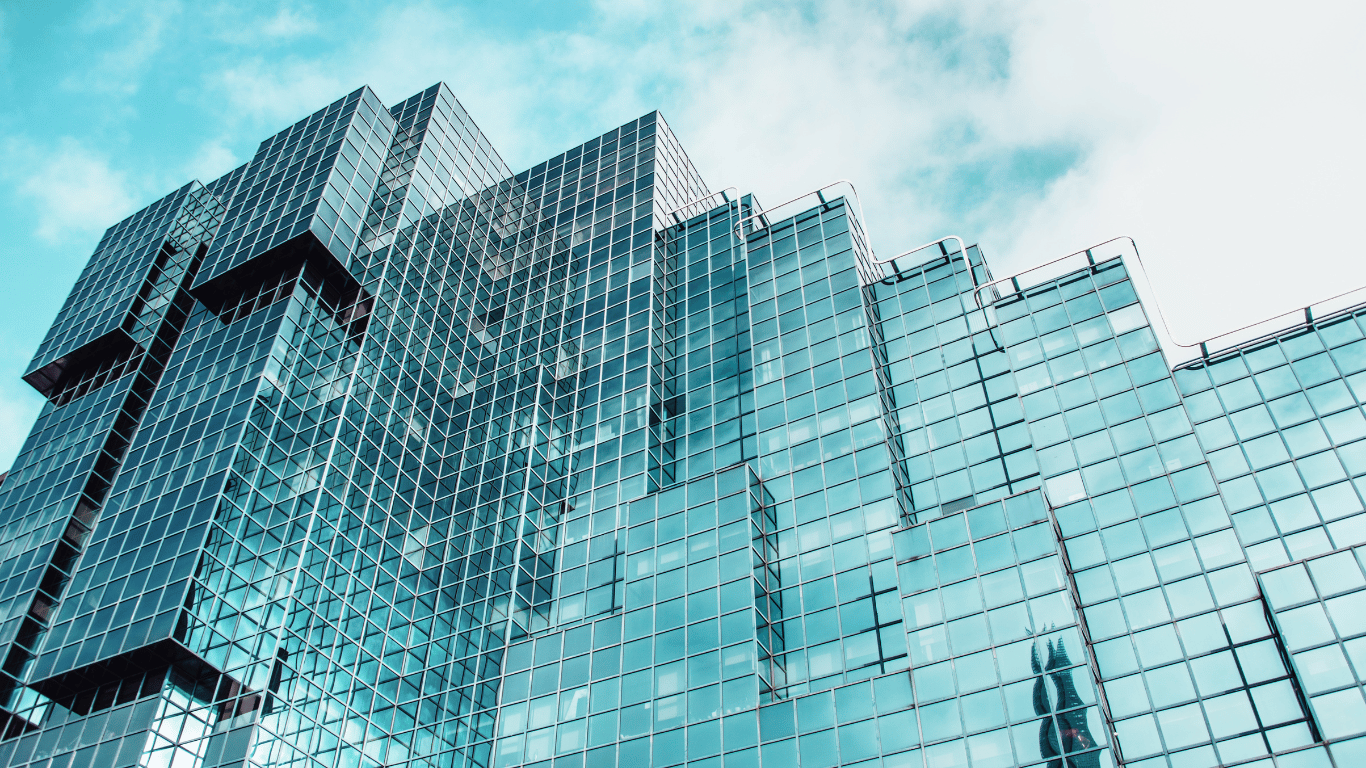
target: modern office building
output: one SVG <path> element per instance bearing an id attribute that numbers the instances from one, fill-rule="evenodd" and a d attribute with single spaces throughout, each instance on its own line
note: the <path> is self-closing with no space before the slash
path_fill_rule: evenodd
<path id="1" fill-rule="evenodd" d="M 249 163 L 214 181 L 190 183 L 108 229 L 23 377 L 49 400 L 0 491 L 0 765 L 20 767 L 559 768 L 821 768 L 1366 766 L 1366 308 L 1300 314 L 1278 331 L 1236 344 L 1164 347 L 1131 242 L 1115 241 L 1021 276 L 993 279 L 980 251 L 952 238 L 893 257 L 870 250 L 854 195 L 829 189 L 769 210 L 747 195 L 710 192 L 660 115 L 653 112 L 520 173 L 507 167 L 444 85 L 387 108 L 365 87 L 266 140 Z"/>

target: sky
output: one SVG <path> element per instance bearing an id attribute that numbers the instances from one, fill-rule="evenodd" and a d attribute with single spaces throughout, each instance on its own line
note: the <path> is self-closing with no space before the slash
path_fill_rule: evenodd
<path id="1" fill-rule="evenodd" d="M 19 377 L 105 229 L 195 177 L 206 182 L 248 160 L 261 140 L 366 83 L 389 105 L 444 80 L 514 171 L 530 166 L 653 109 L 661 110 L 711 189 L 736 186 L 772 206 L 842 178 L 856 185 L 875 252 L 884 258 L 950 234 L 981 245 L 998 278 L 1123 235 L 1137 242 L 1148 274 L 1139 291 L 1160 304 L 1175 341 L 1203 340 L 1366 284 L 1366 261 L 1353 244 L 1366 200 L 1366 145 L 1363 135 L 1366 3 L 1093 3 L 1065 0 L 946 2 L 819 2 L 536 0 L 496 3 L 117 0 L 11 0 L 0 6 L 0 315 L 0 469 L 11 464 L 43 402 Z"/>

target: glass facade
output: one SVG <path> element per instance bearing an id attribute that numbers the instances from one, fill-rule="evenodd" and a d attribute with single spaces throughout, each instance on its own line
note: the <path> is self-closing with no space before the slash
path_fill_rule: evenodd
<path id="1" fill-rule="evenodd" d="M 1344 309 L 1221 351 L 1181 359 L 1161 348 L 1135 287 L 1137 258 L 1110 244 L 1044 279 L 993 278 L 981 250 L 950 239 L 886 261 L 872 254 L 853 198 L 825 194 L 765 211 L 751 195 L 710 193 L 662 117 L 653 112 L 520 173 L 508 168 L 444 84 L 387 108 L 365 87 L 264 141 L 250 162 L 215 181 L 191 183 L 108 229 L 23 378 L 49 400 L 0 491 L 0 765 L 37 768 L 296 768 L 964 767 L 1348 767 L 1366 764 L 1366 308 Z"/>

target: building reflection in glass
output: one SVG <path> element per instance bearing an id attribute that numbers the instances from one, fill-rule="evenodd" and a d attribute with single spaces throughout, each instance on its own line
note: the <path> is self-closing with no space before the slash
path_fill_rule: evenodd
<path id="1" fill-rule="evenodd" d="M 1048 760 L 1048 768 L 1099 768 L 1101 752 L 1094 751 L 1083 754 L 1071 754 L 1095 747 L 1096 742 L 1087 724 L 1083 698 L 1078 694 L 1073 678 L 1074 668 L 1062 639 L 1055 642 L 1051 639 L 1044 643 L 1046 661 L 1040 659 L 1039 644 L 1035 645 L 1031 658 L 1031 665 L 1035 676 L 1033 701 L 1035 712 L 1042 717 L 1039 723 L 1039 744 L 1040 756 Z"/>

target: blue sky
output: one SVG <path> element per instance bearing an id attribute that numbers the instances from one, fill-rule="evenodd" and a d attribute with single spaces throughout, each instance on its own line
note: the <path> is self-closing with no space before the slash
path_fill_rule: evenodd
<path id="1" fill-rule="evenodd" d="M 1359 82 L 1366 60 L 1356 37 L 1366 19 L 1360 3 L 1319 3 L 1282 16 L 1241 3 L 903 2 L 771 3 L 705 0 L 689 3 L 528 1 L 523 3 L 151 1 L 46 2 L 13 0 L 0 9 L 0 265 L 0 467 L 10 464 L 42 403 L 19 377 L 104 229 L 191 178 L 208 180 L 249 159 L 260 140 L 365 83 L 390 104 L 442 79 L 449 84 L 512 168 L 523 168 L 651 109 L 661 109 L 712 188 L 735 185 L 771 205 L 843 177 L 858 185 L 874 246 L 884 256 L 950 234 L 981 243 L 999 276 L 1125 233 L 1137 239 L 1176 337 L 1201 339 L 1366 283 L 1366 262 L 1355 250 L 1366 157 L 1360 138 L 1366 98 Z"/>

